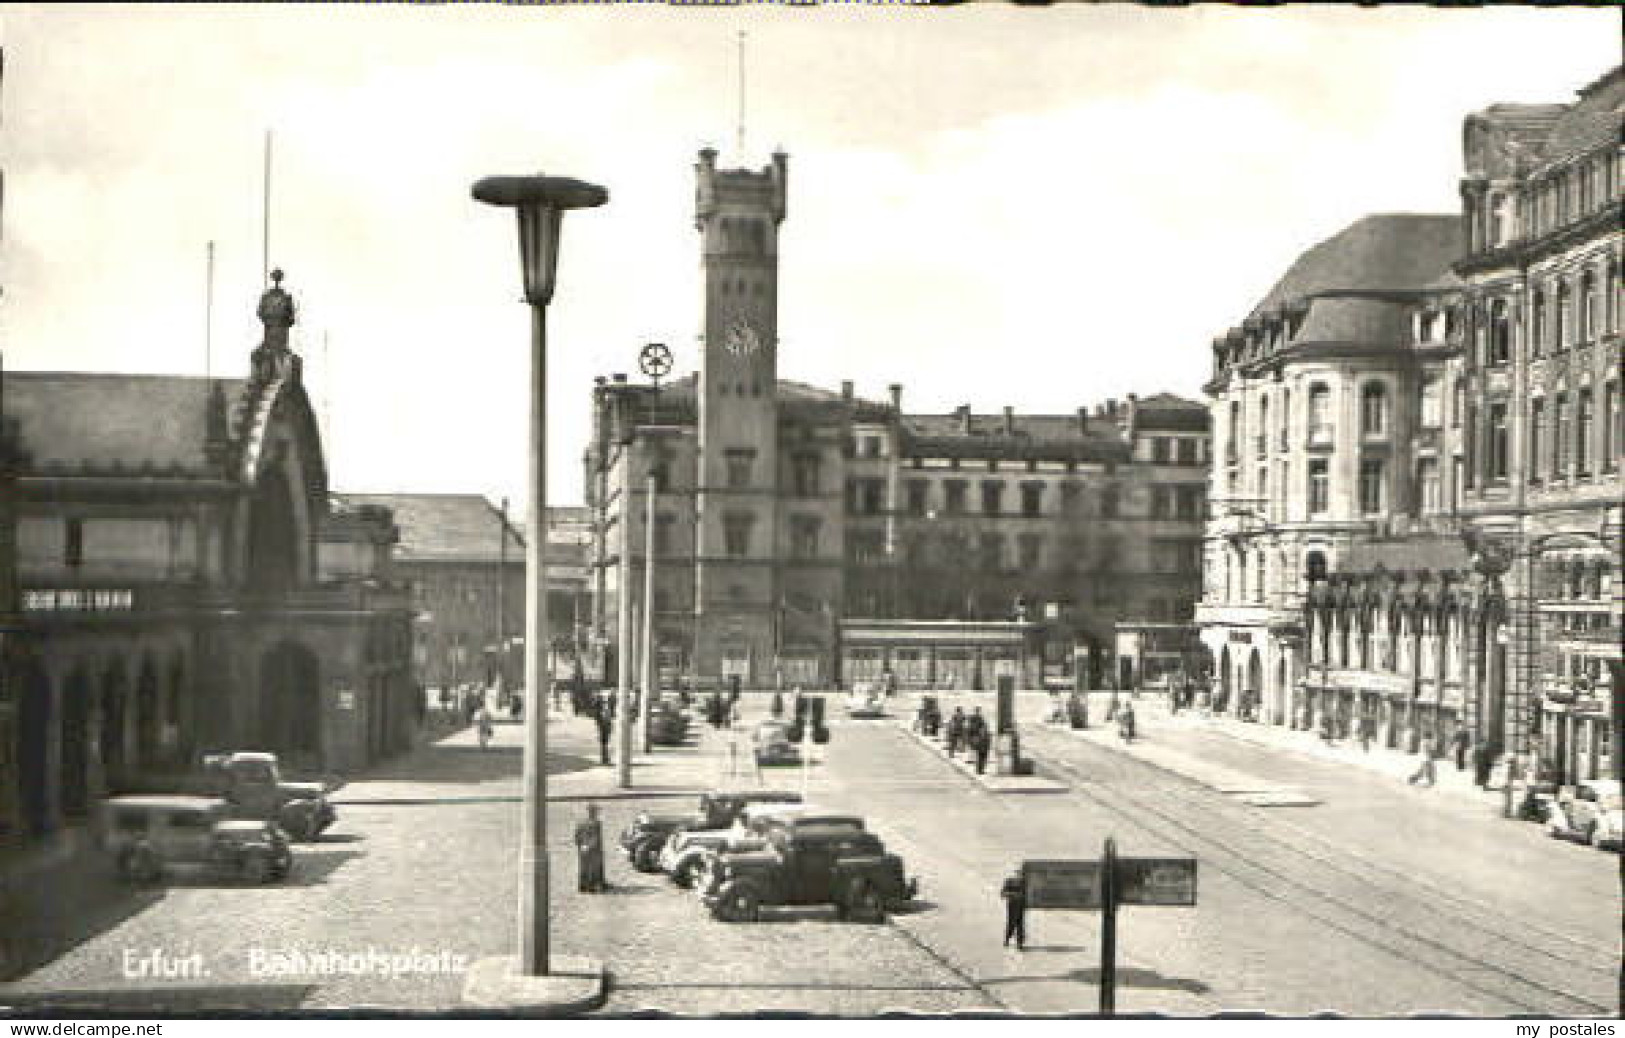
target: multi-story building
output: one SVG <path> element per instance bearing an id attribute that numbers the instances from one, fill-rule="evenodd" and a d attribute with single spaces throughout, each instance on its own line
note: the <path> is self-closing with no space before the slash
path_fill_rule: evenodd
<path id="1" fill-rule="evenodd" d="M 18 794 L 8 828 L 21 835 L 46 832 L 85 816 L 97 798 L 145 775 L 181 768 L 203 750 L 256 749 L 276 751 L 294 767 L 344 772 L 409 746 L 424 703 L 411 669 L 410 600 L 389 569 L 396 531 L 387 510 L 332 500 L 316 422 L 305 391 L 299 359 L 286 345 L 293 301 L 277 287 L 260 305 L 267 332 L 248 379 L 8 371 L 4 388 L 6 456 L 13 462 L 5 507 L 15 506 L 15 556 L 21 623 L 13 664 L 16 723 L 0 759 L 16 762 Z"/>
<path id="2" fill-rule="evenodd" d="M 1436 387 L 1445 359 L 1414 340 L 1415 314 L 1462 251 L 1460 221 L 1455 216 L 1390 214 L 1365 217 L 1302 255 L 1239 326 L 1214 342 L 1215 373 L 1209 385 L 1215 440 L 1203 605 L 1197 614 L 1214 669 L 1219 707 L 1281 723 L 1300 715 L 1305 704 L 1292 701 L 1302 674 L 1300 653 L 1307 582 L 1337 567 L 1355 544 L 1394 532 L 1396 516 L 1411 516 L 1414 504 L 1430 493 L 1411 464 L 1413 447 L 1432 452 L 1443 412 Z"/>
<path id="3" fill-rule="evenodd" d="M 898 384 L 883 402 L 858 397 L 848 382 L 836 393 L 777 378 L 777 230 L 784 216 L 788 161 L 781 154 L 763 171 L 717 170 L 714 152 L 705 151 L 698 167 L 706 310 L 701 371 L 661 387 L 604 377 L 595 390 L 593 439 L 586 454 L 588 505 L 594 515 L 594 628 L 605 646 L 616 643 L 618 594 L 627 586 L 629 628 L 640 631 L 646 559 L 654 549 L 654 637 L 662 670 L 708 682 L 733 674 L 755 684 L 877 679 L 890 672 L 900 684 L 987 687 L 1002 672 L 1034 684 L 1048 671 L 1071 675 L 1080 644 L 1086 681 L 1105 680 L 1118 622 L 1188 623 L 1199 591 L 1208 416 L 1201 404 L 1162 394 L 1067 415 L 973 414 L 968 405 L 946 415 L 906 414 Z"/>
<path id="4" fill-rule="evenodd" d="M 1625 80 L 1615 68 L 1566 105 L 1498 105 L 1467 117 L 1460 217 L 1369 217 L 1307 255 L 1298 265 L 1323 268 L 1316 288 L 1272 315 L 1267 306 L 1215 345 L 1218 365 L 1211 389 L 1218 440 L 1203 629 L 1223 686 L 1263 700 L 1265 720 L 1299 724 L 1373 718 L 1385 744 L 1412 750 L 1462 727 L 1475 747 L 1544 758 L 1561 777 L 1600 773 L 1617 754 L 1620 642 L 1620 283 L 1620 129 Z M 1336 299 L 1341 325 L 1312 335 L 1316 312 Z M 1270 445 L 1282 422 L 1278 454 Z"/>
<path id="5" fill-rule="evenodd" d="M 415 610 L 413 653 L 417 672 L 430 689 L 450 689 L 470 683 L 514 689 L 523 683 L 522 637 L 526 618 L 525 535 L 508 516 L 506 508 L 475 494 L 400 494 L 342 494 L 343 501 L 388 509 L 401 533 L 393 558 L 396 578 L 410 586 Z M 553 638 L 554 673 L 574 667 L 577 623 L 585 618 L 584 509 L 555 508 L 548 511 L 547 544 L 548 612 Z"/>

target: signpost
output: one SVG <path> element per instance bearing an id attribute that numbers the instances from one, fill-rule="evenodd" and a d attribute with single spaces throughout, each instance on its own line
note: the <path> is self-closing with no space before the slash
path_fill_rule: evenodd
<path id="1" fill-rule="evenodd" d="M 1102 911 L 1102 924 L 1099 1011 L 1104 1018 L 1115 1014 L 1116 961 L 1116 916 L 1119 905 L 1168 906 L 1194 906 L 1197 902 L 1197 859 L 1185 857 L 1149 858 L 1117 857 L 1114 838 L 1106 838 L 1101 859 L 1043 859 L 1023 861 L 1022 868 L 1029 909 Z"/>

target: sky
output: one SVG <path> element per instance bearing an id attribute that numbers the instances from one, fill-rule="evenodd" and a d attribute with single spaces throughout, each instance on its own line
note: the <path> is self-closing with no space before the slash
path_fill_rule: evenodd
<path id="1" fill-rule="evenodd" d="M 605 185 L 610 204 L 565 217 L 547 373 L 549 504 L 580 503 L 593 376 L 634 370 L 642 343 L 668 342 L 681 373 L 698 367 L 700 276 L 693 165 L 700 147 L 718 146 L 723 166 L 761 167 L 776 147 L 790 154 L 789 212 L 780 234 L 780 376 L 883 400 L 888 382 L 904 384 L 904 410 L 1064 413 L 1132 392 L 1201 396 L 1214 338 L 1239 321 L 1302 251 L 1369 212 L 1456 212 L 1462 117 L 1493 103 L 1566 101 L 1618 61 L 1618 13 L 1604 9 L 1282 8 L 968 5 L 931 11 L 894 5 L 795 7 L 377 5 L 101 6 L 3 4 L 0 164 L 5 176 L 0 325 L 7 369 L 243 375 L 260 332 L 254 314 L 266 251 L 301 306 L 293 340 L 320 416 L 333 489 L 360 492 L 476 492 L 524 506 L 529 347 L 513 216 L 471 201 L 469 185 L 484 174 L 547 171 Z M 273 138 L 269 243 L 261 239 L 265 134 Z M 747 33 L 741 147 L 738 32 Z M 209 242 L 214 242 L 212 317 L 207 306 Z"/>

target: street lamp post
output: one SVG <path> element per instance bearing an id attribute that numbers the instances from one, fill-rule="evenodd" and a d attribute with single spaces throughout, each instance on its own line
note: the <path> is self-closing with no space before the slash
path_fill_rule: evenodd
<path id="1" fill-rule="evenodd" d="M 646 506 L 642 642 L 642 711 L 640 717 L 640 741 L 643 753 L 651 752 L 650 727 L 656 695 L 657 666 L 655 657 L 654 624 L 656 495 L 658 491 L 657 476 L 652 463 L 646 479 Z M 639 367 L 653 382 L 654 403 L 658 403 L 659 378 L 671 370 L 673 359 L 670 349 L 662 343 L 649 343 L 640 352 Z"/>
<path id="2" fill-rule="evenodd" d="M 549 676 L 543 664 L 549 642 L 545 591 L 545 466 L 546 312 L 555 288 L 561 220 L 565 210 L 601 206 L 609 200 L 605 188 L 568 178 L 532 175 L 486 177 L 472 186 L 472 197 L 485 204 L 514 208 L 517 213 L 524 299 L 532 314 L 530 406 L 528 448 L 528 513 L 532 533 L 526 540 L 526 612 L 524 650 L 525 682 L 531 708 L 527 710 L 523 771 L 524 806 L 520 836 L 519 973 L 529 976 L 545 976 L 549 973 L 548 862 L 546 839 L 546 731 Z"/>

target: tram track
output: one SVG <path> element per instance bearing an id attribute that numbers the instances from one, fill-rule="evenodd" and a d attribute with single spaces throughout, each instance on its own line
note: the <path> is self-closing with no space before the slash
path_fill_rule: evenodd
<path id="1" fill-rule="evenodd" d="M 1536 1015 L 1613 1016 L 1619 1008 L 1576 990 L 1577 972 L 1600 984 L 1606 975 L 1618 986 L 1617 971 L 1597 964 L 1617 961 L 1617 953 L 1509 917 L 1492 907 L 1376 865 L 1356 852 L 1267 817 L 1264 810 L 1226 803 L 1182 778 L 1158 783 L 1153 797 L 1138 794 L 1129 780 L 1168 772 L 1106 748 L 1046 734 L 1029 742 L 1031 746 L 1087 748 L 1102 761 L 1110 760 L 1115 775 L 1089 774 L 1065 755 L 1046 751 L 1042 763 L 1074 780 L 1074 793 L 1143 828 L 1151 818 L 1165 825 L 1162 835 L 1234 881 L 1265 898 L 1289 906 L 1353 940 L 1449 976 L 1454 984 Z M 1408 885 L 1451 905 L 1452 912 L 1406 891 Z M 1295 858 L 1307 863 L 1319 877 L 1285 865 Z M 1245 833 L 1260 845 L 1250 848 L 1230 836 L 1236 831 Z M 1190 812 L 1169 811 L 1170 796 Z M 1305 843 L 1316 844 L 1334 854 L 1315 854 Z M 1527 939 L 1532 933 L 1542 937 L 1545 948 Z"/>

